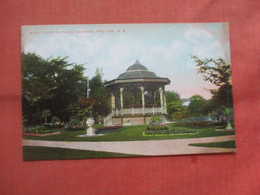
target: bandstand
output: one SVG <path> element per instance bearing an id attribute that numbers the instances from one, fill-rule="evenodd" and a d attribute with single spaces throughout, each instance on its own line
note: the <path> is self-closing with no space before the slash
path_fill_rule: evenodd
<path id="1" fill-rule="evenodd" d="M 165 85 L 170 84 L 170 80 L 167 78 L 158 77 L 155 73 L 150 71 L 137 60 L 134 64 L 128 67 L 127 71 L 119 75 L 117 79 L 112 80 L 105 83 L 105 87 L 110 91 L 111 95 L 111 113 L 104 119 L 104 123 L 106 126 L 117 125 L 134 125 L 149 124 L 152 115 L 160 115 L 165 121 L 167 113 L 165 93 Z"/>

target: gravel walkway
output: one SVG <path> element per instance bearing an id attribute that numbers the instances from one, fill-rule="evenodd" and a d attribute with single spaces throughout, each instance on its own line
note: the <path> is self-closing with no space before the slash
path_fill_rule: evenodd
<path id="1" fill-rule="evenodd" d="M 108 152 L 120 153 L 140 155 L 162 155 L 185 154 L 208 153 L 236 152 L 236 149 L 226 148 L 219 148 L 201 147 L 197 147 L 189 146 L 190 143 L 200 143 L 217 142 L 235 140 L 234 134 L 229 136 L 225 136 L 211 137 L 201 138 L 181 139 L 165 140 L 137 141 L 131 141 L 97 142 L 80 142 L 58 141 L 49 141 L 27 140 L 23 140 L 23 146 L 36 146 L 53 147 L 74 149 L 83 150 L 101 151 Z"/>

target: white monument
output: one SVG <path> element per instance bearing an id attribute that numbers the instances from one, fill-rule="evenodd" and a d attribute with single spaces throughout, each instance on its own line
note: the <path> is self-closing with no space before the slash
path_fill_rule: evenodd
<path id="1" fill-rule="evenodd" d="M 83 137 L 96 136 L 95 129 L 91 126 L 93 126 L 95 121 L 94 120 L 93 118 L 89 118 L 86 122 L 86 124 L 87 124 L 89 128 L 86 130 L 86 134 L 80 135 L 77 137 Z"/>

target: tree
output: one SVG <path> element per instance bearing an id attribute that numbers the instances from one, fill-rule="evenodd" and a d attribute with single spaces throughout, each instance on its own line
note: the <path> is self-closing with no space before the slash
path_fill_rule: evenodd
<path id="1" fill-rule="evenodd" d="M 88 113 L 90 115 L 92 114 L 92 110 L 93 106 L 95 103 L 95 99 L 91 98 L 82 97 L 79 99 L 78 106 L 79 104 L 78 111 L 78 117 L 82 120 L 87 117 Z"/>
<path id="2" fill-rule="evenodd" d="M 41 112 L 45 110 L 50 110 L 53 115 L 59 117 L 63 121 L 68 121 L 71 116 L 75 114 L 73 111 L 73 107 L 74 103 L 78 101 L 81 96 L 85 96 L 86 92 L 86 84 L 87 78 L 83 75 L 84 69 L 82 65 L 72 64 L 67 61 L 67 58 L 54 58 L 44 59 L 36 54 L 34 53 L 22 53 L 22 96 L 23 116 L 28 122 L 30 124 L 39 122 L 41 117 Z"/>
<path id="3" fill-rule="evenodd" d="M 182 120 L 189 117 L 190 115 L 189 111 L 187 107 L 188 106 L 181 106 L 179 110 L 171 114 L 170 117 L 174 120 Z"/>
<path id="4" fill-rule="evenodd" d="M 190 113 L 194 116 L 203 115 L 207 114 L 205 109 L 207 105 L 207 100 L 202 97 L 203 96 L 197 95 L 193 95 L 190 99 L 189 97 L 190 103 L 188 106 L 188 109 Z"/>
<path id="5" fill-rule="evenodd" d="M 206 58 L 203 60 L 200 59 L 196 56 L 191 56 L 191 58 L 195 61 L 197 69 L 197 72 L 203 74 L 203 76 L 204 80 L 212 83 L 218 87 L 217 89 L 210 90 L 213 96 L 213 100 L 220 106 L 233 107 L 232 83 L 231 78 L 231 65 L 226 63 L 221 57 L 216 60 L 212 58 Z"/>
<path id="6" fill-rule="evenodd" d="M 166 91 L 165 94 L 166 98 L 166 102 L 168 103 L 173 101 L 177 101 L 180 100 L 180 95 L 178 93 L 170 91 Z"/>
<path id="7" fill-rule="evenodd" d="M 180 98 L 179 94 L 175 92 L 166 91 L 165 94 L 166 98 L 167 110 L 169 118 L 173 120 L 181 120 L 188 117 L 189 116 L 189 112 L 187 108 L 187 106 L 183 106 L 182 100 Z"/>
<path id="8" fill-rule="evenodd" d="M 49 117 L 51 113 L 50 110 L 47 109 L 42 111 L 42 116 L 44 119 L 45 123 L 49 122 L 48 121 L 47 118 L 48 120 L 48 115 Z"/>
<path id="9" fill-rule="evenodd" d="M 96 74 L 90 81 L 90 89 L 91 89 L 90 93 L 90 97 L 94 99 L 95 101 L 95 103 L 93 105 L 93 116 L 98 123 L 99 117 L 100 116 L 104 116 L 108 114 L 110 110 L 110 101 L 109 95 L 107 91 L 104 86 L 104 82 L 102 80 L 102 76 L 103 74 L 102 69 L 98 69 L 97 67 Z"/>

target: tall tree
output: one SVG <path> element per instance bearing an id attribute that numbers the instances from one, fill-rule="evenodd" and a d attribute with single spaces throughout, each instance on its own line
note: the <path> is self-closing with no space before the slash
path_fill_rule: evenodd
<path id="1" fill-rule="evenodd" d="M 212 83 L 217 86 L 217 89 L 211 89 L 210 91 L 214 97 L 212 98 L 218 105 L 228 107 L 233 107 L 232 83 L 231 76 L 231 65 L 226 63 L 221 57 L 216 60 L 212 58 L 205 58 L 204 60 L 200 59 L 196 56 L 191 56 L 191 58 L 195 61 L 197 69 L 197 72 L 203 74 L 203 76 L 204 80 Z"/>
<path id="2" fill-rule="evenodd" d="M 44 59 L 38 55 L 34 53 L 22 53 L 22 93 L 23 117 L 30 123 L 36 123 L 40 121 L 41 113 L 44 110 L 50 110 L 53 116 L 57 116 L 63 121 L 68 121 L 70 117 L 74 114 L 71 110 L 71 106 L 74 102 L 78 101 L 79 97 L 84 96 L 86 92 L 86 78 L 83 74 L 84 69 L 82 65 L 72 64 L 67 61 L 67 58 L 54 58 Z"/>
<path id="3" fill-rule="evenodd" d="M 90 81 L 90 89 L 91 89 L 90 93 L 90 97 L 94 99 L 95 101 L 94 105 L 93 106 L 93 115 L 97 122 L 99 117 L 100 116 L 104 116 L 108 114 L 110 109 L 109 108 L 110 105 L 109 100 L 109 95 L 106 90 L 104 86 L 104 81 L 103 83 L 102 76 L 103 74 L 102 69 L 98 69 L 97 67 L 96 74 Z"/>

